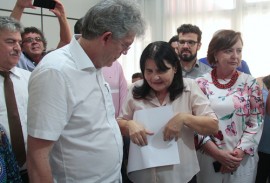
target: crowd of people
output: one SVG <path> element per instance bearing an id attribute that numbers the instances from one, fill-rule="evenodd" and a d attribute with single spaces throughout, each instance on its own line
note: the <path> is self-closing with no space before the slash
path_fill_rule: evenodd
<path id="1" fill-rule="evenodd" d="M 129 88 L 121 65 L 117 60 L 121 55 L 126 55 L 135 38 L 144 35 L 146 25 L 138 4 L 132 0 L 105 0 L 99 2 L 88 10 L 85 15 L 76 22 L 73 35 L 68 24 L 64 7 L 60 0 L 55 0 L 56 8 L 49 10 L 57 17 L 60 27 L 59 43 L 54 50 L 46 50 L 47 41 L 42 31 L 36 27 L 24 27 L 20 21 L 25 8 L 35 8 L 30 0 L 17 0 L 10 17 L 0 16 L 0 86 L 3 92 L 0 92 L 0 182 L 33 183 L 71 183 L 76 182 L 127 183 L 266 183 L 270 177 L 270 148 L 269 144 L 270 118 L 270 75 L 263 77 L 259 80 L 253 77 L 247 64 L 242 58 L 243 40 L 240 32 L 223 29 L 216 32 L 209 43 L 206 58 L 196 58 L 201 46 L 202 32 L 198 26 L 190 24 L 182 24 L 177 28 L 176 33 L 168 42 L 158 41 L 149 43 L 141 53 L 140 61 L 140 71 L 132 75 L 132 83 Z M 166 153 L 161 162 L 156 162 L 155 156 L 161 150 Z M 161 122 L 152 121 L 159 115 Z M 136 151 L 141 155 L 136 157 Z M 135 156 L 136 161 L 131 160 Z"/>

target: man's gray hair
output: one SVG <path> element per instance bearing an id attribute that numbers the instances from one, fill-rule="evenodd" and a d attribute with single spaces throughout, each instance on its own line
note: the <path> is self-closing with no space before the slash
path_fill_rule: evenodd
<path id="1" fill-rule="evenodd" d="M 5 16 L 0 16 L 0 31 L 8 30 L 9 31 L 14 32 L 18 32 L 22 33 L 24 29 L 23 28 L 22 24 L 18 21 L 15 19 L 11 17 Z"/>
<path id="2" fill-rule="evenodd" d="M 142 36 L 145 31 L 145 23 L 142 17 L 141 12 L 138 5 L 135 0 L 103 0 L 92 7 L 88 11 L 84 17 L 83 21 L 82 30 L 82 37 L 86 39 L 91 39 L 101 35 L 106 32 L 112 32 L 113 39 L 120 39 L 126 36 L 127 34 L 132 33 L 136 34 L 136 36 Z"/>

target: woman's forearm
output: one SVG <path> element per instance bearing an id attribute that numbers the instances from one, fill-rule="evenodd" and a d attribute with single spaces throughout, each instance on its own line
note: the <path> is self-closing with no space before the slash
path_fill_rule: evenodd
<path id="1" fill-rule="evenodd" d="M 202 135 L 207 135 L 216 134 L 218 131 L 218 123 L 217 119 L 207 116 L 196 116 L 189 114 L 184 114 L 184 124 L 189 127 L 191 128 L 198 133 Z M 180 116 L 183 114 L 179 114 Z"/>

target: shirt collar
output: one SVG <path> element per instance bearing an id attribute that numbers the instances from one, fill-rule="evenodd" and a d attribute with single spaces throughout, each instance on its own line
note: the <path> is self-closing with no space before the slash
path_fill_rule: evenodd
<path id="1" fill-rule="evenodd" d="M 19 70 L 17 67 L 13 67 L 10 71 L 14 76 L 19 78 L 22 77 L 21 71 L 20 73 Z"/>
<path id="2" fill-rule="evenodd" d="M 90 68 L 95 68 L 92 61 L 91 60 L 87 55 L 77 40 L 78 39 L 79 39 L 81 35 L 74 35 L 70 43 L 70 52 L 72 56 L 76 62 L 75 63 L 77 66 L 77 68 L 82 70 Z"/>
<path id="3" fill-rule="evenodd" d="M 194 67 L 199 67 L 200 66 L 198 58 L 195 63 Z"/>
<path id="4" fill-rule="evenodd" d="M 191 91 L 190 85 L 188 83 L 187 85 L 187 80 L 192 80 L 189 78 L 183 78 L 184 85 L 184 89 L 183 92 L 186 92 Z"/>
<path id="5" fill-rule="evenodd" d="M 197 58 L 195 63 L 190 70 L 191 72 L 191 69 L 192 71 L 194 67 L 198 68 L 200 65 L 199 60 Z M 184 68 L 182 64 L 182 62 L 180 62 L 182 69 L 185 71 L 184 69 L 182 68 Z M 190 72 L 188 71 L 186 71 L 186 72 Z"/>

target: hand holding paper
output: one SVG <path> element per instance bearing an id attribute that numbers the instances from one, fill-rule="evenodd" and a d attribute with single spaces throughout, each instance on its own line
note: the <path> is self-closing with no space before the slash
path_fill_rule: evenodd
<path id="1" fill-rule="evenodd" d="M 180 114 L 180 113 L 176 115 L 171 119 L 170 119 L 168 123 L 165 125 L 163 135 L 164 133 L 164 141 L 171 141 L 172 139 L 176 139 L 174 140 L 177 141 L 179 137 L 181 130 L 184 124 L 184 118 L 185 114 Z"/>
<path id="2" fill-rule="evenodd" d="M 132 142 L 140 146 L 144 146 L 148 144 L 147 139 L 147 135 L 153 135 L 154 133 L 145 129 L 143 125 L 138 123 L 133 120 L 129 120 L 127 124 L 129 129 L 129 135 Z"/>
<path id="3" fill-rule="evenodd" d="M 128 172 L 154 167 L 178 164 L 180 163 L 180 159 L 179 155 L 177 142 L 173 141 L 169 142 L 165 142 L 163 139 L 163 135 L 164 127 L 167 123 L 173 116 L 172 106 L 163 106 L 161 107 L 141 110 L 135 112 L 133 117 L 136 121 L 140 122 L 142 129 L 141 133 L 147 133 L 142 131 L 146 129 L 152 129 L 150 130 L 156 133 L 150 136 L 145 135 L 148 140 L 148 145 L 141 147 L 131 142 L 130 144 L 128 166 Z M 139 127 L 140 126 L 136 126 L 138 131 Z M 136 125 L 132 125 L 133 127 Z"/>

